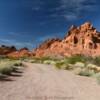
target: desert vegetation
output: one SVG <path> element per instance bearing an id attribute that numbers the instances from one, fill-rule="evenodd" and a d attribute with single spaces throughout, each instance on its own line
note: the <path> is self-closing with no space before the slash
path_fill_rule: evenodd
<path id="1" fill-rule="evenodd" d="M 92 57 L 80 55 L 74 55 L 76 56 L 66 57 L 62 59 L 53 58 L 49 57 L 33 58 L 29 60 L 29 59 L 26 61 L 33 63 L 39 63 L 46 64 L 50 64 L 55 66 L 55 68 L 63 70 L 69 70 L 78 75 L 82 76 L 93 77 L 97 79 L 98 83 L 100 83 L 100 57 L 94 57 L 94 58 Z"/>
<path id="2" fill-rule="evenodd" d="M 5 57 L 0 57 L 0 75 L 10 75 L 11 73 L 12 72 L 16 70 L 22 66 L 21 60 L 10 59 Z"/>
<path id="3" fill-rule="evenodd" d="M 94 57 L 94 58 L 92 57 L 80 55 L 76 55 L 74 56 L 61 58 L 61 59 L 50 57 L 42 57 L 38 58 L 34 57 L 27 58 L 29 57 L 23 57 L 19 59 L 9 58 L 3 57 L 5 56 L 0 57 L 0 74 L 4 74 L 8 75 L 13 72 L 13 71 L 17 69 L 21 66 L 22 66 L 22 61 L 26 62 L 35 63 L 47 64 L 54 65 L 55 68 L 62 70 L 68 70 L 72 72 L 77 75 L 83 76 L 92 77 L 96 78 L 98 83 L 100 83 L 100 57 Z"/>

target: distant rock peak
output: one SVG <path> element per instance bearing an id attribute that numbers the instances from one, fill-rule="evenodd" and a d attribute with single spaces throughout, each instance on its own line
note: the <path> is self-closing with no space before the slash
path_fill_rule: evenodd
<path id="1" fill-rule="evenodd" d="M 64 37 L 66 38 L 61 39 L 57 38 L 48 39 L 41 44 L 35 49 L 31 52 L 26 47 L 22 48 L 19 50 L 18 50 L 13 46 L 7 47 L 9 46 L 2 45 L 0 48 L 0 55 L 7 55 L 9 57 L 13 57 L 17 58 L 24 57 L 34 57 L 32 56 L 39 57 L 47 56 L 56 57 L 60 57 L 69 56 L 67 57 L 74 55 L 83 55 L 96 57 L 94 56 L 100 56 L 100 32 L 97 31 L 90 22 L 87 22 L 78 27 L 74 25 L 72 25 L 67 33 L 68 34 Z"/>
<path id="2" fill-rule="evenodd" d="M 79 54 L 91 56 L 97 56 L 99 55 L 100 57 L 100 32 L 97 32 L 96 28 L 94 28 L 92 24 L 89 22 L 87 22 L 78 27 L 74 25 L 71 26 L 67 34 L 64 39 L 60 40 L 59 42 L 54 39 L 52 40 L 51 38 L 50 41 L 46 42 L 45 42 L 42 44 L 41 43 L 42 48 L 37 48 L 39 49 L 35 51 L 36 56 L 43 56 L 54 55 L 59 56 L 57 55 L 64 56 L 69 56 L 77 54 Z M 45 45 L 44 47 L 43 45 L 44 43 Z"/>
<path id="3" fill-rule="evenodd" d="M 12 52 L 17 51 L 17 49 L 13 46 L 9 46 L 1 45 L 0 48 L 0 55 L 5 55 Z"/>

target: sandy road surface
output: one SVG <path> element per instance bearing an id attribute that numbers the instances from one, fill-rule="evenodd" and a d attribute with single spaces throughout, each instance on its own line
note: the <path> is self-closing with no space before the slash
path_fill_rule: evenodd
<path id="1" fill-rule="evenodd" d="M 0 100 L 100 100 L 100 87 L 95 81 L 95 80 L 90 78 L 73 75 L 73 74 L 67 71 L 62 70 L 58 70 L 53 67 L 54 66 L 48 65 L 36 64 L 24 63 L 27 67 L 25 68 L 24 73 L 20 73 L 23 75 L 19 77 L 11 77 L 12 80 L 4 81 L 0 81 Z"/>

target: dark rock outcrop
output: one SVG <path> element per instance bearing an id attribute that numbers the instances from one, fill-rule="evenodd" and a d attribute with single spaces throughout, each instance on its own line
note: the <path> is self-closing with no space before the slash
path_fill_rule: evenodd
<path id="1" fill-rule="evenodd" d="M 13 46 L 9 46 L 1 45 L 0 48 L 0 55 L 6 55 L 12 52 L 14 52 L 18 50 Z"/>

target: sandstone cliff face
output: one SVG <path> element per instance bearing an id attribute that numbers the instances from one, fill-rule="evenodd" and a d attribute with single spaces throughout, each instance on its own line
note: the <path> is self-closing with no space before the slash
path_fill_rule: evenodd
<path id="1" fill-rule="evenodd" d="M 59 44 L 60 45 L 61 40 L 57 38 L 55 39 L 49 39 L 45 41 L 37 48 L 32 52 L 34 53 L 36 57 L 49 56 L 51 55 L 53 56 L 56 52 L 54 51 L 54 47 L 55 49 L 58 45 Z M 52 55 L 52 54 L 53 54 L 53 55 Z"/>
<path id="2" fill-rule="evenodd" d="M 100 56 L 100 32 L 97 32 L 95 28 L 93 27 L 91 23 L 87 22 L 85 23 L 79 27 L 73 26 L 72 25 L 68 32 L 66 36 L 65 35 L 64 39 L 60 40 L 61 39 L 52 39 L 47 41 L 42 44 L 34 51 L 36 56 L 38 57 L 45 56 L 69 56 L 79 54 L 89 56 Z"/>
<path id="3" fill-rule="evenodd" d="M 71 26 L 71 27 L 65 37 L 61 40 L 57 38 L 53 39 L 49 39 L 45 41 L 37 48 L 32 51 L 34 52 L 30 52 L 27 48 L 23 48 L 19 50 L 15 50 L 17 49 L 13 46 L 10 47 L 2 45 L 0 48 L 0 55 L 7 55 L 9 57 L 13 57 L 17 58 L 24 57 L 33 57 L 31 56 L 41 57 L 45 56 L 60 57 L 69 56 L 67 57 L 74 55 L 83 55 L 96 57 L 94 56 L 100 56 L 100 32 L 99 32 L 93 27 L 91 23 L 87 22 L 82 25 L 78 27 L 74 26 Z"/>

